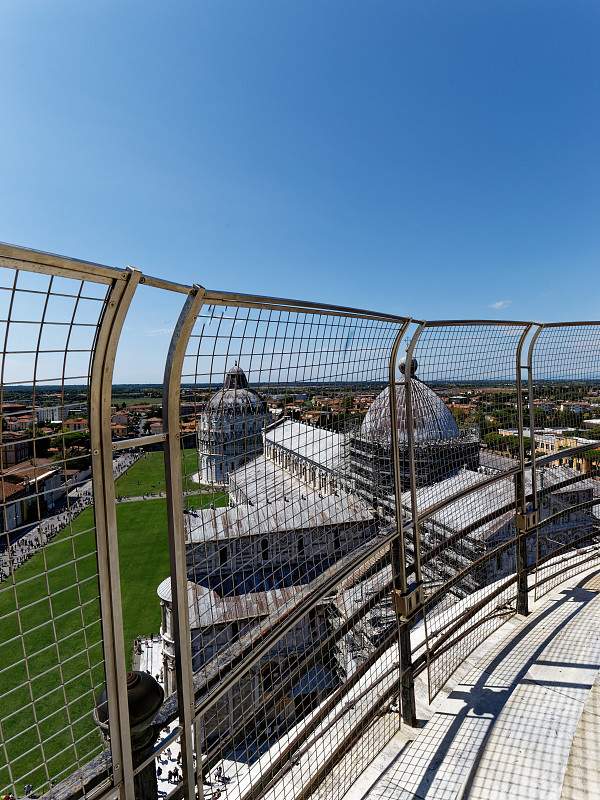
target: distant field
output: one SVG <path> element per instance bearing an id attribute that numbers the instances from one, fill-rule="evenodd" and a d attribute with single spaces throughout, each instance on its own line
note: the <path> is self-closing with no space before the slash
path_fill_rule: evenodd
<path id="1" fill-rule="evenodd" d="M 117 497 L 133 497 L 151 493 L 165 492 L 164 458 L 162 451 L 152 451 L 147 453 L 138 461 L 122 476 L 116 482 L 115 486 Z M 198 485 L 190 477 L 198 472 L 198 456 L 195 448 L 183 450 L 183 462 L 184 490 L 199 489 Z"/>
<path id="2" fill-rule="evenodd" d="M 131 405 L 151 405 L 158 406 L 162 405 L 162 396 L 151 397 L 146 395 L 140 396 L 113 396 L 112 400 L 112 404 L 116 406 L 121 406 L 123 403 L 128 406 Z"/>
<path id="3" fill-rule="evenodd" d="M 89 759 L 102 745 L 90 713 L 94 704 L 94 691 L 104 682 L 97 588 L 95 538 L 92 509 L 87 509 L 74 521 L 72 532 L 69 528 L 15 572 L 16 584 L 0 584 L 0 696 L 4 697 L 0 715 L 0 736 L 6 748 L 0 746 L 0 789 L 10 783 L 6 754 L 17 776 L 33 771 L 16 785 L 20 794 L 27 781 L 40 788 L 48 779 L 43 764 L 47 765 L 50 777 L 59 780 Z M 158 632 L 160 623 L 160 609 L 156 593 L 157 586 L 169 573 L 169 563 L 165 499 L 117 504 L 125 647 L 130 662 L 134 637 Z M 188 496 L 187 507 L 201 507 L 213 502 L 219 506 L 227 503 L 227 493 Z M 72 737 L 68 720 L 75 731 L 75 743 Z M 27 658 L 28 676 L 21 659 Z M 16 607 L 20 610 L 21 637 Z"/>

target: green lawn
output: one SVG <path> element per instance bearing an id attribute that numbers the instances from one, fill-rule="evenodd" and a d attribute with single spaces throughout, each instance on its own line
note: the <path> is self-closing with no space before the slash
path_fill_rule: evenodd
<path id="1" fill-rule="evenodd" d="M 95 543 L 92 509 L 86 509 L 72 525 L 15 572 L 15 582 L 0 583 L 0 698 L 0 787 L 9 786 L 11 779 L 6 763 L 11 763 L 19 794 L 26 782 L 39 787 L 47 782 L 46 766 L 51 779 L 60 780 L 91 757 L 102 745 L 90 714 L 96 692 L 104 681 L 99 613 Z M 156 633 L 159 629 L 161 615 L 155 587 L 170 573 L 166 524 L 166 500 L 158 499 L 117 504 L 125 646 L 130 661 L 134 636 Z M 227 494 L 221 493 L 187 497 L 187 507 L 227 504 Z"/>
<path id="2" fill-rule="evenodd" d="M 156 591 L 157 586 L 169 573 L 169 554 L 168 550 L 166 500 L 161 499 L 117 504 L 117 519 L 119 531 L 119 548 L 125 643 L 127 657 L 131 658 L 133 642 L 136 636 L 157 633 L 160 626 L 160 609 Z M 228 494 L 221 493 L 217 495 L 197 495 L 187 498 L 189 508 L 200 508 L 209 506 L 211 502 L 219 506 L 227 505 Z"/>
<path id="3" fill-rule="evenodd" d="M 151 451 L 145 453 L 127 472 L 116 481 L 115 488 L 117 496 L 122 497 L 140 496 L 144 494 L 156 493 L 165 491 L 165 480 L 163 451 Z M 198 485 L 190 477 L 198 472 L 198 457 L 196 448 L 191 448 L 183 451 L 183 461 L 182 470 L 184 478 L 184 490 L 191 490 L 198 489 Z"/>

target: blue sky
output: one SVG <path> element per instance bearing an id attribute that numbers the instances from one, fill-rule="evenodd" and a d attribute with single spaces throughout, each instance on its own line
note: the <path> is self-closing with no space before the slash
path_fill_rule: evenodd
<path id="1" fill-rule="evenodd" d="M 0 7 L 2 125 L 0 215 L 0 240 L 121 266 L 133 264 L 152 274 L 216 288 L 310 298 L 427 318 L 598 319 L 600 292 L 600 6 L 595 2 L 492 2 L 281 2 L 108 2 L 4 0 Z M 160 380 L 168 331 L 182 299 L 142 290 L 128 319 L 116 380 Z"/>

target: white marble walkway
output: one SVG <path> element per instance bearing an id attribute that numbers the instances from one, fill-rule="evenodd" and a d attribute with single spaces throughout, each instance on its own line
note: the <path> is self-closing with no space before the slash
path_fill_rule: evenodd
<path id="1" fill-rule="evenodd" d="M 597 705 L 590 705 L 590 691 L 600 671 L 600 586 L 593 580 L 587 583 L 579 577 L 553 591 L 535 605 L 532 615 L 506 624 L 484 656 L 461 677 L 422 730 L 412 732 L 413 742 L 404 728 L 346 795 L 347 800 L 456 800 L 467 798 L 474 800 L 562 800 L 572 800 L 600 797 L 600 786 L 594 773 L 588 790 L 582 792 L 579 773 L 592 767 L 580 753 L 570 753 L 576 742 L 590 750 L 579 723 L 584 719 L 589 729 L 598 732 Z"/>

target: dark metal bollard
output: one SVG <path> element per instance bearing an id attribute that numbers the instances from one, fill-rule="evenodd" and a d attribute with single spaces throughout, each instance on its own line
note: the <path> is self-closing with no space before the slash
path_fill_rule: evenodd
<path id="1" fill-rule="evenodd" d="M 133 764 L 134 768 L 144 760 L 151 752 L 158 735 L 158 729 L 151 724 L 164 699 L 164 690 L 148 672 L 134 671 L 127 674 L 128 705 L 130 722 Z M 134 783 L 136 800 L 158 800 L 158 792 L 155 761 L 153 760 L 135 776 Z M 97 700 L 93 715 L 96 723 L 100 728 L 105 739 L 109 741 L 108 705 L 105 687 Z"/>

